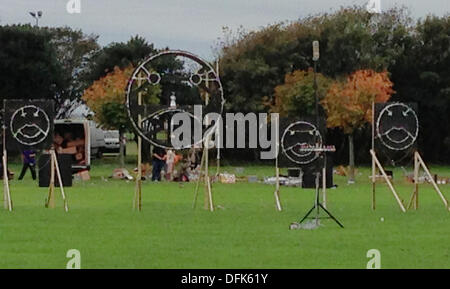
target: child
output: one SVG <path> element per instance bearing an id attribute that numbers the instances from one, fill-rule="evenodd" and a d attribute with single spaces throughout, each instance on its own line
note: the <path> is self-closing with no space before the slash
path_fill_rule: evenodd
<path id="1" fill-rule="evenodd" d="M 167 167 L 166 172 L 166 178 L 168 181 L 172 181 L 173 179 L 173 173 L 175 161 L 175 156 L 176 156 L 173 150 L 168 150 L 166 156 L 165 155 L 166 167 Z"/>

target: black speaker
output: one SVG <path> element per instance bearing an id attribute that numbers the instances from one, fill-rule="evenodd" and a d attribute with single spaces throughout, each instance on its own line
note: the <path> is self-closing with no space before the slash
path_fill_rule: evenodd
<path id="1" fill-rule="evenodd" d="M 302 169 L 303 171 L 302 188 L 315 188 L 316 186 L 315 182 L 316 178 L 316 167 L 313 163 L 313 165 L 306 167 Z M 326 188 L 329 188 L 333 187 L 333 166 L 332 157 L 330 154 L 326 154 Z M 320 180 L 319 182 L 321 188 L 322 186 L 322 167 L 324 166 L 321 166 L 320 173 Z"/>
<path id="2" fill-rule="evenodd" d="M 288 168 L 288 175 L 289 177 L 293 177 L 298 178 L 301 174 L 301 169 L 299 168 Z"/>
<path id="3" fill-rule="evenodd" d="M 62 180 L 64 187 L 72 187 L 72 170 L 71 166 L 72 162 L 72 155 L 68 154 L 58 154 L 57 157 L 58 162 Z M 50 184 L 50 154 L 42 154 L 38 161 L 39 173 L 39 187 L 48 187 Z M 57 177 L 55 174 L 55 185 L 59 187 L 59 182 Z"/>

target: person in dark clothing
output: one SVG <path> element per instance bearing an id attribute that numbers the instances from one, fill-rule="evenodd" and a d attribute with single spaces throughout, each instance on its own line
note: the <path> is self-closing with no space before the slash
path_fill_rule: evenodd
<path id="1" fill-rule="evenodd" d="M 165 149 L 158 147 L 154 147 L 153 151 L 152 160 L 152 181 L 161 181 L 161 171 L 165 165 L 165 159 L 166 153 Z"/>
<path id="2" fill-rule="evenodd" d="M 23 165 L 22 170 L 20 176 L 19 175 L 19 180 L 22 180 L 28 168 L 30 168 L 33 180 L 36 180 L 36 170 L 35 172 L 36 158 L 35 160 L 36 155 L 35 151 L 31 150 L 26 150 L 22 152 Z"/>

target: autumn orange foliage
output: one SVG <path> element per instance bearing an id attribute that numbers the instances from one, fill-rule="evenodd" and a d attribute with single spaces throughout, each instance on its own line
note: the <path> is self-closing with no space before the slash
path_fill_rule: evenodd
<path id="1" fill-rule="evenodd" d="M 125 104 L 125 89 L 130 78 L 133 72 L 133 67 L 128 67 L 123 70 L 116 66 L 113 71 L 109 73 L 104 77 L 94 82 L 89 88 L 84 91 L 82 98 L 90 109 L 94 112 L 94 120 L 98 123 L 102 124 L 108 121 L 103 119 L 102 110 L 104 105 L 110 103 L 116 103 Z"/>
<path id="2" fill-rule="evenodd" d="M 352 134 L 354 130 L 360 128 L 367 122 L 372 123 L 372 102 L 387 102 L 395 92 L 392 88 L 394 84 L 390 81 L 387 70 L 379 73 L 372 70 L 358 70 L 348 77 L 345 83 L 337 82 L 332 84 L 325 98 L 321 103 L 327 113 L 327 127 L 339 127 L 347 134 Z"/>

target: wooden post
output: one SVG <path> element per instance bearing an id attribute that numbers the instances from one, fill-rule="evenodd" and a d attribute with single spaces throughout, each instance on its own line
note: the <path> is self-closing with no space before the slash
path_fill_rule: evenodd
<path id="1" fill-rule="evenodd" d="M 419 170 L 420 168 L 419 163 L 417 150 L 414 154 L 414 197 L 415 200 L 414 205 L 414 209 L 417 210 L 419 205 L 418 201 L 419 195 Z"/>
<path id="2" fill-rule="evenodd" d="M 222 122 L 220 121 L 217 126 L 216 134 L 217 138 L 217 146 L 216 169 L 216 177 L 219 177 L 220 173 L 220 169 L 221 151 L 220 152 L 221 146 L 221 130 Z"/>
<path id="3" fill-rule="evenodd" d="M 279 172 L 278 160 L 279 148 L 280 144 L 279 143 L 279 121 L 278 117 L 276 117 L 274 122 L 274 119 L 272 119 L 272 125 L 276 125 L 276 131 L 275 135 L 276 143 L 276 156 L 275 160 L 276 174 L 276 188 L 274 194 L 276 208 L 278 211 L 282 211 L 282 207 L 280 199 L 280 191 Z"/>
<path id="4" fill-rule="evenodd" d="M 221 152 L 221 147 L 222 143 L 221 134 L 223 124 L 220 120 L 217 126 L 217 132 L 216 130 L 217 139 L 217 162 L 216 177 L 218 178 L 220 174 L 220 170 Z M 219 60 L 217 60 L 216 63 L 216 69 L 217 77 L 221 77 L 219 76 L 220 72 L 219 65 Z"/>
<path id="5" fill-rule="evenodd" d="M 375 198 L 376 192 L 376 169 L 375 158 L 372 154 L 372 210 L 376 210 L 376 196 Z M 375 107 L 375 103 L 373 100 L 372 102 L 372 151 L 375 152 Z"/>
<path id="6" fill-rule="evenodd" d="M 402 202 L 394 188 L 390 180 L 376 156 L 375 151 L 371 150 L 370 151 L 370 152 L 375 163 L 378 167 L 390 189 L 396 200 L 399 206 L 403 212 L 406 212 L 406 210 Z"/>
<path id="7" fill-rule="evenodd" d="M 142 139 L 139 135 L 138 137 L 137 160 L 137 170 L 136 183 L 135 190 L 134 205 L 133 207 L 139 211 L 141 211 L 142 207 Z M 142 106 L 142 91 L 138 92 L 138 107 Z M 138 115 L 138 128 L 141 129 L 142 125 L 142 117 L 140 113 Z M 138 86 L 140 87 L 142 83 L 142 72 L 139 72 L 138 77 Z"/>
<path id="8" fill-rule="evenodd" d="M 210 136 L 208 135 L 205 140 L 204 147 L 204 153 L 205 157 L 204 161 L 205 167 L 204 174 L 205 172 L 205 199 L 204 206 L 206 210 L 214 211 L 214 207 L 212 195 L 210 179 L 209 172 L 209 150 Z M 208 91 L 206 91 L 205 96 L 205 105 L 207 106 L 209 103 L 209 95 Z M 209 85 L 209 81 L 208 74 L 206 74 L 205 85 L 208 89 Z M 208 117 L 206 117 L 206 121 L 208 124 Z"/>
<path id="9" fill-rule="evenodd" d="M 323 200 L 323 204 L 324 208 L 327 208 L 327 202 L 326 185 L 326 165 L 325 165 L 322 171 L 322 184 Z"/>

